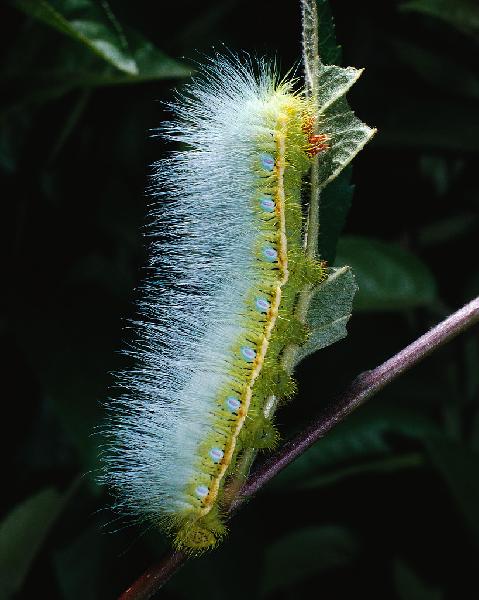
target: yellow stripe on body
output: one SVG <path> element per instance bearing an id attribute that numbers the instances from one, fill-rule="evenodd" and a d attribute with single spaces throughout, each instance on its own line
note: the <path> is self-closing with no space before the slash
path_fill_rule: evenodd
<path id="1" fill-rule="evenodd" d="M 232 460 L 238 437 L 246 419 L 251 401 L 254 384 L 261 371 L 273 330 L 277 320 L 282 293 L 282 287 L 287 283 L 289 275 L 288 268 L 287 245 L 285 211 L 284 173 L 286 165 L 286 150 L 285 146 L 287 125 L 287 116 L 281 113 L 278 118 L 278 126 L 275 132 L 276 154 L 275 167 L 277 184 L 275 195 L 275 210 L 278 220 L 279 227 L 278 234 L 278 261 L 280 272 L 280 279 L 274 290 L 274 295 L 268 313 L 262 341 L 254 361 L 252 370 L 242 396 L 242 403 L 238 413 L 238 419 L 230 439 L 226 445 L 223 458 L 220 463 L 220 468 L 210 484 L 208 495 L 202 500 L 203 506 L 197 513 L 199 518 L 209 513 L 215 502 L 218 495 L 220 484 Z"/>

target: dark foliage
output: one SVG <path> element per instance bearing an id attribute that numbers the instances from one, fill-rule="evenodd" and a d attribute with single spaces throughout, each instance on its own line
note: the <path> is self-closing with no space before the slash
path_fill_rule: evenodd
<path id="1" fill-rule="evenodd" d="M 108 496 L 92 482 L 100 440 L 92 433 L 101 418 L 101 402 L 109 395 L 110 373 L 125 363 L 118 352 L 129 335 L 124 323 L 134 312 L 135 287 L 144 275 L 145 251 L 141 233 L 145 220 L 148 165 L 167 152 L 163 144 L 148 135 L 165 117 L 162 104 L 203 53 L 211 53 L 212 44 L 279 56 L 285 71 L 299 60 L 300 12 L 295 2 L 214 1 L 165 3 L 142 1 L 55 0 L 49 3 L 61 13 L 36 13 L 46 2 L 22 0 L 1 7 L 0 136 L 0 172 L 2 177 L 3 237 L 8 244 L 3 282 L 2 346 L 4 351 L 2 439 L 5 470 L 0 503 L 6 519 L 0 525 L 0 598 L 113 599 L 167 547 L 157 532 L 126 525 L 107 510 Z M 350 104 L 362 119 L 380 130 L 375 139 L 325 195 L 328 225 L 321 241 L 324 253 L 333 261 L 336 239 L 354 186 L 352 205 L 337 251 L 337 263 L 353 265 L 360 288 L 347 339 L 307 359 L 298 370 L 299 396 L 277 415 L 283 436 L 297 430 L 360 371 L 370 369 L 479 292 L 479 271 L 476 258 L 479 227 L 479 187 L 477 173 L 479 142 L 478 98 L 479 7 L 472 0 L 330 1 L 344 63 L 368 68 L 349 96 Z M 370 599 L 437 600 L 469 598 L 476 585 L 479 533 L 479 342 L 476 330 L 464 335 L 378 395 L 279 476 L 233 523 L 230 537 L 218 551 L 188 564 L 163 591 L 164 599 L 350 598 L 353 593 Z M 331 39 L 325 40 L 325 56 L 337 58 Z M 109 50 L 90 41 L 100 38 Z"/>

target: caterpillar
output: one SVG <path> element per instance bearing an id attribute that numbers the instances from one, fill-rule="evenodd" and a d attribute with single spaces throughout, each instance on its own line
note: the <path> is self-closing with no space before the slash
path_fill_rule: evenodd
<path id="1" fill-rule="evenodd" d="M 268 397 L 287 398 L 294 392 L 294 382 L 281 366 L 281 355 L 287 343 L 304 341 L 308 331 L 294 316 L 298 291 L 308 283 L 317 283 L 325 278 L 323 263 L 307 257 L 303 248 L 302 182 L 315 155 L 328 152 L 329 136 L 318 132 L 315 105 L 290 79 L 280 80 L 273 65 L 266 60 L 217 56 L 204 66 L 201 71 L 170 106 L 176 117 L 162 126 L 160 135 L 182 147 L 156 164 L 153 179 L 156 202 L 152 212 L 150 276 L 142 287 L 136 341 L 131 351 L 136 365 L 116 376 L 123 393 L 111 402 L 107 435 L 111 438 L 104 453 L 104 479 L 113 489 L 117 506 L 130 514 L 157 524 L 172 536 L 176 547 L 195 553 L 214 545 L 225 533 L 222 504 L 226 481 L 234 474 L 238 458 L 247 447 L 265 448 L 274 446 L 278 436 L 274 425 L 263 414 Z"/>

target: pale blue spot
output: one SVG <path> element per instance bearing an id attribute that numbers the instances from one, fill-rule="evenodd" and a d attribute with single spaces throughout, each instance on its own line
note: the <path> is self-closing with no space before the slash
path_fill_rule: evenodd
<path id="1" fill-rule="evenodd" d="M 253 348 L 246 346 L 242 346 L 240 350 L 242 357 L 248 362 L 253 362 L 256 357 L 256 352 Z"/>
<path id="2" fill-rule="evenodd" d="M 202 499 L 204 498 L 208 495 L 209 491 L 208 487 L 207 487 L 203 485 L 199 485 L 198 487 L 197 485 L 195 492 L 198 497 Z"/>
<path id="3" fill-rule="evenodd" d="M 232 412 L 236 412 L 239 408 L 241 405 L 241 403 L 239 399 L 235 397 L 231 396 L 226 399 L 226 405 L 228 409 Z"/>
<path id="4" fill-rule="evenodd" d="M 259 297 L 255 299 L 255 303 L 256 307 L 260 312 L 267 313 L 270 307 L 270 303 L 264 298 Z"/>
<path id="5" fill-rule="evenodd" d="M 274 157 L 271 155 L 267 153 L 261 153 L 260 156 L 261 163 L 264 169 L 268 171 L 272 171 L 274 167 L 275 163 Z"/>
<path id="6" fill-rule="evenodd" d="M 209 451 L 209 454 L 214 463 L 218 463 L 223 458 L 224 454 L 224 453 L 220 448 L 214 447 Z"/>
<path id="7" fill-rule="evenodd" d="M 264 247 L 263 250 L 263 255 L 265 259 L 269 262 L 276 262 L 278 257 L 277 252 L 274 248 L 270 247 Z"/>
<path id="8" fill-rule="evenodd" d="M 275 204 L 271 196 L 266 195 L 260 198 L 260 206 L 264 211 L 269 213 L 274 211 L 275 209 Z"/>

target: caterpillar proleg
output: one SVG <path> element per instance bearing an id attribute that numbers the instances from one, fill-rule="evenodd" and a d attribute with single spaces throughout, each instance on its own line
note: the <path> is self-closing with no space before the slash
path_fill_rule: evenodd
<path id="1" fill-rule="evenodd" d="M 176 118 L 162 127 L 161 135 L 185 147 L 155 165 L 154 184 L 157 201 L 152 216 L 151 274 L 143 289 L 134 355 L 136 367 L 117 376 L 124 395 L 112 401 L 108 429 L 111 440 L 104 455 L 105 479 L 114 490 L 120 509 L 155 523 L 173 535 L 177 547 L 194 551 L 214 545 L 224 532 L 221 503 L 226 480 L 235 472 L 236 459 L 246 447 L 272 447 L 277 437 L 274 427 L 264 416 L 264 406 L 269 397 L 286 398 L 294 391 L 294 382 L 282 368 L 280 359 L 286 343 L 305 340 L 307 329 L 293 315 L 299 289 L 307 283 L 316 283 L 324 279 L 323 264 L 307 257 L 303 249 L 302 181 L 315 155 L 327 155 L 331 135 L 322 131 L 316 105 L 290 80 L 279 80 L 273 65 L 263 60 L 216 56 L 186 88 L 172 108 Z"/>

